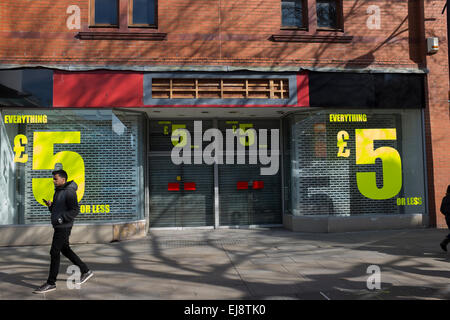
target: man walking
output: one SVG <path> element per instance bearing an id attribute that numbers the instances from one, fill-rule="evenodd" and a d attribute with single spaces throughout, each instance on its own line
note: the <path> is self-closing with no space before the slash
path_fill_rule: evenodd
<path id="1" fill-rule="evenodd" d="M 446 196 L 443 198 L 440 210 L 443 215 L 444 213 L 445 217 L 446 223 L 449 229 L 450 229 L 450 184 L 447 189 Z M 440 243 L 441 248 L 445 251 L 447 251 L 447 246 L 449 242 L 450 244 L 450 232 L 445 239 Z"/>
<path id="2" fill-rule="evenodd" d="M 80 268 L 81 273 L 80 284 L 86 282 L 93 274 L 86 265 L 71 249 L 69 243 L 69 239 L 74 220 L 79 212 L 79 208 L 76 191 L 78 187 L 74 181 L 67 182 L 67 173 L 63 170 L 52 171 L 53 178 L 53 182 L 55 186 L 55 192 L 53 197 L 53 201 L 48 201 L 44 200 L 48 207 L 51 214 L 51 221 L 54 231 L 50 253 L 51 259 L 49 274 L 47 282 L 35 290 L 34 293 L 45 293 L 56 290 L 56 281 L 59 270 L 60 262 L 60 252 L 72 262 L 72 263 Z"/>

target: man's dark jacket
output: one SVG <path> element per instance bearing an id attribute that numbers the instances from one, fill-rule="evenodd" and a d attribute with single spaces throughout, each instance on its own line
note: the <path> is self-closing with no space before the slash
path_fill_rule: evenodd
<path id="1" fill-rule="evenodd" d="M 450 195 L 448 194 L 443 198 L 440 210 L 442 213 L 443 214 L 447 216 L 450 216 Z"/>
<path id="2" fill-rule="evenodd" d="M 53 198 L 52 204 L 49 208 L 51 215 L 51 222 L 54 228 L 63 228 L 72 227 L 75 218 L 79 213 L 79 208 L 76 191 L 78 187 L 74 181 L 70 181 L 59 187 L 55 187 L 55 192 Z M 57 220 L 61 217 L 60 221 Z"/>

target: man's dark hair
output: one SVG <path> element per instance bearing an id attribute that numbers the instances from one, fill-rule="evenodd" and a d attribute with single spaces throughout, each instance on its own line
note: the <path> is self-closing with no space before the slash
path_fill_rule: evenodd
<path id="1" fill-rule="evenodd" d="M 66 172 L 67 171 L 61 170 L 55 170 L 57 171 L 53 171 L 52 173 L 53 177 L 54 175 L 58 175 L 62 178 L 64 178 L 67 182 L 68 176 Z"/>

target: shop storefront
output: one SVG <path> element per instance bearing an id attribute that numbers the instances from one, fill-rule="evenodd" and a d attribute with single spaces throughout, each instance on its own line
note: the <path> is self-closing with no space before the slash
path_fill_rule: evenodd
<path id="1" fill-rule="evenodd" d="M 90 72 L 55 72 L 53 76 L 53 102 L 50 108 L 1 107 L 0 182 L 0 224 L 6 226 L 40 226 L 48 224 L 49 213 L 42 200 L 52 198 L 51 170 L 63 168 L 78 185 L 78 197 L 81 211 L 77 222 L 88 226 L 127 223 L 142 223 L 146 228 L 168 228 L 258 226 L 284 226 L 293 231 L 326 232 L 424 226 L 428 224 L 423 113 L 423 75 L 319 73 L 203 73 L 199 74 L 185 73 Z"/>
<path id="2" fill-rule="evenodd" d="M 67 171 L 69 179 L 75 181 L 78 186 L 77 194 L 80 207 L 80 214 L 77 218 L 78 224 L 95 225 L 145 221 L 144 163 L 145 145 L 145 123 L 141 115 L 133 112 L 107 109 L 16 109 L 4 108 L 0 110 L 1 116 L 0 170 L 2 174 L 0 180 L 0 221 L 1 225 L 49 226 L 50 213 L 43 200 L 52 200 L 54 189 L 51 172 L 58 169 L 63 169 Z"/>
<path id="3" fill-rule="evenodd" d="M 150 227 L 206 227 L 268 225 L 282 225 L 281 208 L 281 182 L 280 155 L 278 145 L 276 150 L 272 148 L 271 141 L 267 139 L 267 133 L 276 133 L 275 139 L 279 139 L 280 120 L 257 120 L 253 119 L 223 120 L 150 120 L 150 150 L 149 154 L 150 190 Z M 172 138 L 172 131 L 182 127 L 189 133 L 193 133 L 189 139 L 189 145 L 184 146 L 189 155 L 183 154 L 183 163 L 175 164 L 179 161 L 173 157 L 174 146 L 184 144 L 181 138 Z M 261 161 L 262 149 L 269 158 L 265 161 Z M 272 165 L 273 171 L 265 174 L 264 169 Z M 215 133 L 214 139 L 206 139 L 207 134 Z M 245 134 L 240 135 L 239 128 L 246 128 Z"/>
<path id="4" fill-rule="evenodd" d="M 405 226 L 421 226 L 426 217 L 426 191 L 422 126 L 422 113 L 420 109 L 357 109 L 322 109 L 288 116 L 285 121 L 289 138 L 285 144 L 285 188 L 286 192 L 285 213 L 292 229 L 301 230 L 314 229 L 322 232 L 370 228 L 389 228 Z M 307 222 L 315 222 L 315 227 Z"/>

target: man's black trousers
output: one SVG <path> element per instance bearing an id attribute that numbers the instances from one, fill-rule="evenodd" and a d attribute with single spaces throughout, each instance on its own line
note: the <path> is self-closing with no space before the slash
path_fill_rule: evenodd
<path id="1" fill-rule="evenodd" d="M 446 223 L 448 227 L 449 231 L 450 229 L 450 215 L 446 215 L 445 217 Z M 449 233 L 446 238 L 450 241 L 450 233 Z"/>
<path id="2" fill-rule="evenodd" d="M 72 263 L 80 268 L 81 273 L 85 273 L 89 270 L 87 266 L 83 262 L 71 249 L 69 243 L 69 239 L 72 227 L 67 228 L 54 228 L 54 232 L 52 244 L 50 252 L 51 260 L 49 275 L 47 282 L 49 284 L 54 285 L 56 281 L 59 270 L 60 264 L 60 252 L 72 262 Z"/>

